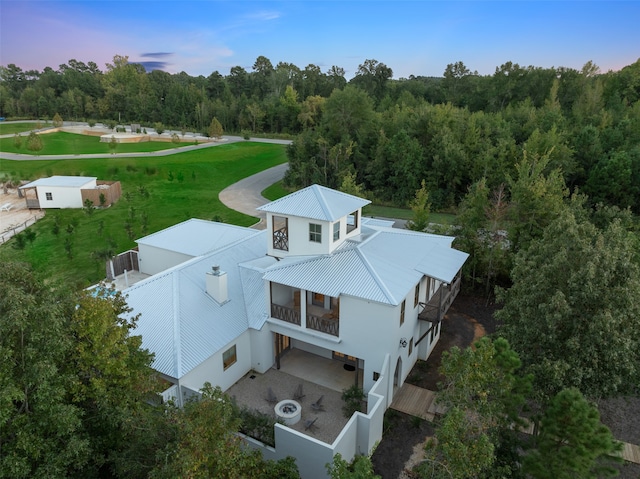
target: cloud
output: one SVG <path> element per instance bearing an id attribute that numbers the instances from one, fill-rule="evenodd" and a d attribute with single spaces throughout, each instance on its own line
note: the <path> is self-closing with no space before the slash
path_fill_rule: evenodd
<path id="1" fill-rule="evenodd" d="M 148 53 L 144 53 L 140 54 L 141 57 L 146 58 L 148 57 L 153 58 L 164 58 L 170 56 L 171 56 L 175 53 L 172 52 L 152 52 Z"/>
<path id="2" fill-rule="evenodd" d="M 143 66 L 147 72 L 155 70 L 162 70 L 164 71 L 170 64 L 171 63 L 160 61 L 141 61 L 137 62 L 130 62 L 135 64 L 139 64 Z"/>

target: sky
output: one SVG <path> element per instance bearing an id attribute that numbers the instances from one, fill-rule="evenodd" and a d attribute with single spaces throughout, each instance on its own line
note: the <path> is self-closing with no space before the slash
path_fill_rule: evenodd
<path id="1" fill-rule="evenodd" d="M 236 0 L 214 1 L 111 0 L 73 1 L 39 0 L 0 0 L 0 65 L 15 64 L 24 70 L 42 70 L 48 66 L 55 69 L 72 59 L 87 63 L 93 60 L 103 72 L 115 55 L 128 56 L 129 61 L 173 73 L 185 72 L 193 76 L 208 76 L 215 71 L 227 76 L 232 66 L 241 66 L 250 72 L 257 56 L 266 56 L 275 67 L 280 61 L 291 63 L 302 69 L 312 63 L 325 72 L 334 65 L 344 69 L 346 78 L 351 79 L 365 59 L 374 59 L 390 67 L 396 79 L 411 76 L 442 76 L 448 64 L 462 61 L 466 67 L 483 75 L 492 75 L 500 65 L 510 61 L 521 66 L 581 68 L 590 59 L 604 72 L 619 69 L 640 59 L 640 1 L 466 1 L 366 1 L 324 0 L 263 2 Z"/>

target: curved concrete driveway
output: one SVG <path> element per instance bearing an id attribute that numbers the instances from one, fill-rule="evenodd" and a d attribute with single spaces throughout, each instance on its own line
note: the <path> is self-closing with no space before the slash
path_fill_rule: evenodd
<path id="1" fill-rule="evenodd" d="M 260 222 L 251 227 L 258 229 L 266 229 L 265 213 L 256 211 L 256 208 L 271 201 L 261 196 L 261 192 L 268 187 L 282 179 L 288 168 L 288 163 L 284 163 L 253 175 L 227 187 L 219 193 L 219 198 L 221 202 L 230 208 L 248 215 L 260 218 Z"/>

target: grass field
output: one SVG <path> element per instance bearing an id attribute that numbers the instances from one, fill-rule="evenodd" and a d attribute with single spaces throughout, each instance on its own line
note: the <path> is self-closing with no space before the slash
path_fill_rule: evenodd
<path id="1" fill-rule="evenodd" d="M 44 122 L 38 123 L 34 122 L 30 122 L 8 123 L 0 122 L 0 135 L 5 135 L 18 133 L 25 132 L 44 127 L 47 124 Z"/>
<path id="2" fill-rule="evenodd" d="M 22 145 L 19 149 L 15 145 L 13 137 L 9 138 L 0 138 L 0 151 L 4 152 L 25 154 L 32 155 L 63 155 L 92 154 L 101 153 L 108 154 L 112 152 L 109 147 L 109 143 L 101 142 L 99 137 L 63 132 L 55 132 L 57 133 L 44 134 L 40 135 L 43 141 L 43 149 L 37 152 L 28 150 L 26 145 L 27 141 L 26 137 L 22 137 Z M 187 142 L 176 145 L 171 142 L 152 142 L 128 143 L 119 143 L 113 152 L 118 153 L 127 153 L 157 151 L 195 144 Z"/>
<path id="3" fill-rule="evenodd" d="M 110 208 L 94 210 L 91 215 L 77 209 L 49 210 L 44 218 L 30 228 L 36 233 L 35 240 L 23 250 L 14 249 L 16 241 L 12 239 L 0 247 L 0 263 L 12 260 L 28 261 L 50 281 L 61 282 L 76 286 L 86 286 L 104 278 L 104 261 L 92 259 L 92 253 L 108 250 L 118 253 L 135 246 L 133 240 L 191 218 L 212 219 L 245 226 L 255 223 L 256 219 L 226 208 L 218 199 L 218 193 L 228 185 L 253 174 L 286 161 L 285 146 L 260 143 L 241 142 L 163 157 L 151 158 L 120 158 L 60 160 L 1 161 L 0 172 L 13 178 L 34 179 L 42 176 L 59 175 L 94 176 L 102 180 L 120 180 L 124 196 Z M 56 223 L 59 231 L 55 235 Z"/>

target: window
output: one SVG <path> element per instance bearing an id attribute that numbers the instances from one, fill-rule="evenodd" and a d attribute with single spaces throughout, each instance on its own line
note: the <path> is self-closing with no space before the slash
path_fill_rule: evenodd
<path id="1" fill-rule="evenodd" d="M 420 283 L 418 283 L 415 288 L 414 301 L 414 307 L 417 307 L 419 302 Z"/>
<path id="2" fill-rule="evenodd" d="M 50 192 L 46 192 L 45 195 L 46 196 L 46 200 L 51 201 L 52 201 L 52 193 Z"/>
<path id="3" fill-rule="evenodd" d="M 237 359 L 236 351 L 236 347 L 235 345 L 233 346 L 223 353 L 223 366 L 224 370 L 228 369 L 229 367 L 235 363 L 236 363 Z"/>
<path id="4" fill-rule="evenodd" d="M 411 338 L 409 344 L 409 348 L 408 355 L 410 356 L 412 354 L 413 348 L 413 338 Z"/>
<path id="5" fill-rule="evenodd" d="M 333 228 L 333 241 L 337 241 L 339 239 L 340 235 L 340 222 L 336 222 L 338 223 L 334 223 Z"/>
<path id="6" fill-rule="evenodd" d="M 350 215 L 349 216 L 347 222 L 347 233 L 349 233 L 354 230 L 358 228 L 359 214 L 359 210 L 357 210 Z"/>
<path id="7" fill-rule="evenodd" d="M 273 216 L 273 248 L 279 250 L 288 251 L 288 217 Z"/>
<path id="8" fill-rule="evenodd" d="M 405 312 L 406 300 L 403 300 L 402 305 L 401 303 L 400 320 L 400 324 L 401 326 L 404 322 L 405 316 Z"/>
<path id="9" fill-rule="evenodd" d="M 322 242 L 321 235 L 321 225 L 317 224 L 310 223 L 309 226 L 309 241 L 313 242 L 320 243 Z"/>

